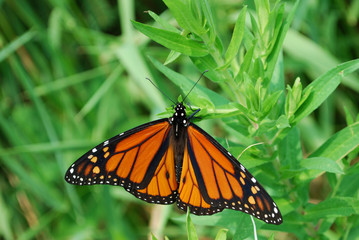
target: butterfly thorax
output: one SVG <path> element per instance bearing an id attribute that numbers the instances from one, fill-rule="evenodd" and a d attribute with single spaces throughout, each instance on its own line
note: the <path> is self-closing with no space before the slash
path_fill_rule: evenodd
<path id="1" fill-rule="evenodd" d="M 172 142 L 176 144 L 170 144 L 172 145 L 174 149 L 173 150 L 175 163 L 176 173 L 176 178 L 179 183 L 180 176 L 182 169 L 183 158 L 186 140 L 186 130 L 189 124 L 189 120 L 187 119 L 185 106 L 181 103 L 178 103 L 175 107 L 175 112 L 172 117 L 169 118 L 169 122 L 173 127 L 171 128 L 170 135 L 170 141 L 174 141 Z"/>
<path id="2" fill-rule="evenodd" d="M 182 103 L 178 103 L 174 109 L 175 109 L 175 112 L 172 117 L 169 118 L 169 122 L 172 126 L 173 125 L 175 137 L 179 137 L 180 133 L 181 130 L 182 132 L 182 129 L 187 127 L 189 122 L 189 121 L 186 116 L 186 108 Z"/>

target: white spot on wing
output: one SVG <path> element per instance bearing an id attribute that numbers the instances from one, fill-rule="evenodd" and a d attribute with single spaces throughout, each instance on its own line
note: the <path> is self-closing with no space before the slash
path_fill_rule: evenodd
<path id="1" fill-rule="evenodd" d="M 252 176 L 251 181 L 254 183 L 256 183 L 256 179 L 253 177 Z"/>
<path id="2" fill-rule="evenodd" d="M 94 148 L 92 150 L 93 153 L 97 152 L 97 150 L 98 149 Z"/>
<path id="3" fill-rule="evenodd" d="M 106 140 L 103 145 L 104 146 L 108 145 L 109 141 L 107 140 Z"/>
<path id="4" fill-rule="evenodd" d="M 74 169 L 72 168 L 68 171 L 72 174 L 74 171 Z"/>

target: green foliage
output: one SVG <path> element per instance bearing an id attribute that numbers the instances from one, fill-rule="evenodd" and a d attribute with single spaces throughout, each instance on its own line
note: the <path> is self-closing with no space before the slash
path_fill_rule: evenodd
<path id="1" fill-rule="evenodd" d="M 188 238 L 190 240 L 198 240 L 198 238 L 195 227 L 190 217 L 190 213 L 188 208 L 187 210 L 186 221 L 187 232 Z"/>
<path id="2" fill-rule="evenodd" d="M 201 108 L 195 120 L 233 154 L 237 156 L 249 145 L 261 142 L 245 151 L 240 160 L 264 186 L 277 203 L 283 215 L 284 223 L 279 226 L 272 226 L 256 220 L 257 234 L 270 239 L 297 239 L 356 239 L 359 227 L 358 193 L 359 113 L 358 91 L 359 45 L 358 38 L 358 1 L 344 3 L 337 1 L 302 1 L 290 2 L 262 0 L 246 1 L 247 6 L 234 1 L 200 0 L 165 0 L 156 7 L 144 1 L 89 1 L 83 2 L 41 1 L 37 2 L 4 0 L 0 6 L 0 172 L 0 238 L 9 239 L 100 239 L 177 238 L 245 239 L 253 237 L 253 227 L 249 215 L 229 210 L 210 216 L 185 216 L 170 206 L 153 206 L 140 201 L 119 188 L 106 186 L 72 187 L 63 180 L 67 167 L 83 153 L 96 144 L 118 133 L 160 116 L 167 117 L 173 112 L 170 101 L 144 79 L 149 76 L 169 97 L 182 101 L 203 71 L 209 70 L 184 101 L 194 110 Z"/>
<path id="3" fill-rule="evenodd" d="M 226 240 L 227 238 L 227 234 L 228 230 L 226 229 L 220 229 L 217 234 L 215 240 Z"/>

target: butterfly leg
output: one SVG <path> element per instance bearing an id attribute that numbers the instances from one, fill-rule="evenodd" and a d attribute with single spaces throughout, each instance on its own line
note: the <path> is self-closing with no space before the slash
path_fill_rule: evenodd
<path id="1" fill-rule="evenodd" d="M 190 115 L 188 119 L 190 119 L 202 109 L 197 109 L 197 111 L 196 109 L 194 113 Z M 192 111 L 194 110 L 190 107 L 190 108 Z"/>

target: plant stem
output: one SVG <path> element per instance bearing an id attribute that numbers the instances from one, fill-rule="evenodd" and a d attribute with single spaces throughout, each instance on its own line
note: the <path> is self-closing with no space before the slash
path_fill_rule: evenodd
<path id="1" fill-rule="evenodd" d="M 239 89 L 236 83 L 231 75 L 228 71 L 225 70 L 220 72 L 221 76 L 222 74 L 222 79 L 225 79 L 225 83 L 229 86 L 224 86 L 222 83 L 221 85 L 226 92 L 226 93 L 235 98 L 237 102 L 243 105 L 245 105 L 243 101 L 241 100 L 240 95 L 241 95 L 239 91 L 237 90 Z M 208 47 L 210 53 L 213 58 L 217 64 L 217 66 L 221 66 L 224 65 L 224 61 L 220 53 L 216 47 L 214 45 L 207 34 L 203 34 L 201 37 Z"/>

